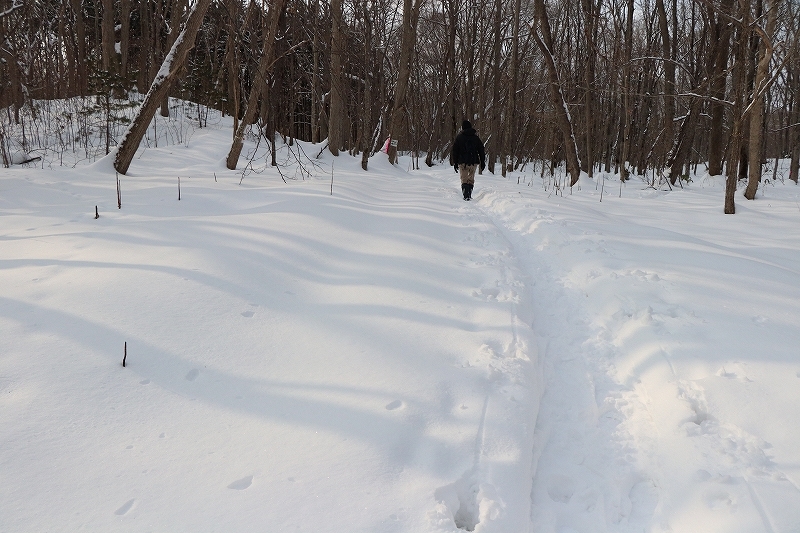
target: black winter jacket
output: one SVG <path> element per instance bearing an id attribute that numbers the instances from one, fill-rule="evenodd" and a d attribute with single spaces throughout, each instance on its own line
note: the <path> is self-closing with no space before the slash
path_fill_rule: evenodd
<path id="1" fill-rule="evenodd" d="M 485 151 L 484 144 L 477 135 L 475 128 L 468 128 L 461 131 L 456 137 L 453 145 L 452 154 L 452 164 L 457 167 L 459 164 L 474 165 L 480 164 L 482 168 L 485 166 Z"/>

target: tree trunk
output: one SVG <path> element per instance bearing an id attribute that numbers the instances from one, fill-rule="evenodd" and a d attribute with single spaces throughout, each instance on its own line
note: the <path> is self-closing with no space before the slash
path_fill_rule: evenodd
<path id="1" fill-rule="evenodd" d="M 117 72 L 117 60 L 115 47 L 114 14 L 114 0 L 102 0 L 102 20 L 101 24 L 102 34 L 101 39 L 102 61 L 102 69 L 107 73 Z"/>
<path id="2" fill-rule="evenodd" d="M 151 121 L 163 99 L 168 93 L 184 64 L 189 52 L 194 45 L 195 39 L 211 0 L 196 0 L 189 13 L 183 28 L 163 62 L 161 67 L 145 97 L 143 102 L 122 140 L 115 156 L 114 167 L 120 174 L 126 174 L 137 149 Z"/>
<path id="3" fill-rule="evenodd" d="M 152 42 L 154 33 L 149 2 L 142 2 L 139 6 L 139 16 L 141 28 L 141 42 Z M 148 51 L 140 50 L 139 54 L 138 69 L 138 73 L 136 82 L 138 91 L 141 92 L 147 87 L 150 82 L 150 61 L 151 55 Z"/>
<path id="4" fill-rule="evenodd" d="M 130 30 L 131 8 L 131 0 L 121 0 L 120 5 L 120 17 L 121 21 L 120 38 L 120 71 L 125 87 L 129 88 L 128 79 L 128 67 L 130 44 Z"/>
<path id="5" fill-rule="evenodd" d="M 455 0 L 445 0 L 445 4 L 448 12 L 448 42 L 449 56 L 446 67 L 446 76 L 448 85 L 447 108 L 447 112 L 445 120 L 445 130 L 443 134 L 450 143 L 452 142 L 457 132 L 458 117 L 456 116 L 458 92 L 458 81 L 456 77 L 456 41 L 458 22 L 458 5 Z M 452 144 L 449 144 L 448 152 L 452 151 Z M 443 158 L 447 153 L 442 154 Z"/>
<path id="6" fill-rule="evenodd" d="M 669 180 L 672 185 L 676 184 L 678 179 L 681 175 L 683 167 L 686 164 L 694 138 L 694 134 L 700 114 L 701 106 L 701 102 L 700 98 L 694 97 L 690 106 L 690 110 L 689 114 L 685 119 L 674 142 L 673 147 L 667 157 L 666 166 L 669 171 Z"/>
<path id="7" fill-rule="evenodd" d="M 771 60 L 773 51 L 772 38 L 774 34 L 777 21 L 777 13 L 779 6 L 779 0 L 767 1 L 767 22 L 765 32 L 758 32 L 761 38 L 757 61 L 756 74 L 753 92 L 753 100 L 750 106 L 749 170 L 748 183 L 744 195 L 748 200 L 754 200 L 761 177 L 762 145 L 762 136 L 764 121 L 764 96 L 768 75 L 769 64 Z"/>
<path id="8" fill-rule="evenodd" d="M 372 115 L 373 105 L 372 82 L 373 78 L 371 70 L 372 42 L 372 37 L 373 31 L 372 26 L 371 15 L 368 10 L 367 2 L 365 1 L 362 7 L 362 12 L 365 36 L 364 41 L 363 57 L 364 65 L 364 79 L 363 108 L 361 121 L 362 125 L 360 148 L 362 152 L 361 166 L 364 171 L 368 171 L 368 164 L 372 149 Z"/>
<path id="9" fill-rule="evenodd" d="M 656 4 L 662 41 L 662 57 L 664 68 L 664 110 L 662 138 L 663 146 L 669 147 L 673 142 L 673 125 L 675 117 L 676 69 L 674 58 L 672 56 L 673 49 L 669 32 L 669 28 L 664 0 L 656 0 Z"/>
<path id="10" fill-rule="evenodd" d="M 395 164 L 397 160 L 397 143 L 400 132 L 405 131 L 408 125 L 407 118 L 406 99 L 411 71 L 411 65 L 416 37 L 416 26 L 423 0 L 408 0 L 404 0 L 401 45 L 398 69 L 398 76 L 395 88 L 395 92 L 389 130 L 391 141 L 388 153 L 388 157 L 391 164 Z"/>
<path id="11" fill-rule="evenodd" d="M 24 103 L 23 78 L 23 72 L 14 47 L 6 46 L 8 27 L 4 19 L 21 6 L 11 8 L 5 13 L 0 14 L 0 74 L 4 73 L 4 64 L 6 76 L 0 77 L 0 110 L 8 113 L 8 109 L 2 109 L 12 103 L 14 110 L 14 123 L 19 125 L 20 121 L 19 111 Z M 0 145 L 0 149 L 3 153 L 3 157 L 7 157 L 3 145 Z"/>
<path id="12" fill-rule="evenodd" d="M 150 8 L 149 12 L 152 20 L 151 26 L 152 40 L 153 45 L 150 51 L 149 69 L 147 85 L 149 86 L 155 80 L 159 67 L 163 61 L 163 48 L 164 40 L 162 37 L 162 28 L 164 25 L 164 8 L 163 1 L 159 0 L 154 2 L 143 2 L 142 5 L 150 4 Z"/>
<path id="13" fill-rule="evenodd" d="M 738 171 L 743 141 L 742 137 L 744 101 L 747 95 L 747 77 L 745 71 L 745 59 L 749 48 L 748 44 L 749 32 L 746 28 L 746 23 L 749 18 L 750 0 L 739 0 L 739 17 L 746 22 L 738 26 L 733 48 L 734 54 L 734 66 L 732 76 L 732 87 L 734 98 L 732 113 L 733 121 L 726 167 L 726 183 L 724 207 L 724 214 L 735 214 L 735 194 L 738 182 Z"/>
<path id="14" fill-rule="evenodd" d="M 591 177 L 593 176 L 594 164 L 594 136 L 596 100 L 594 92 L 595 88 L 596 66 L 596 44 L 598 15 L 603 1 L 599 0 L 596 10 L 593 0 L 581 0 L 581 5 L 584 15 L 584 40 L 586 55 L 585 59 L 586 63 L 584 70 L 584 126 L 585 130 L 583 170 Z M 521 5 L 515 12 L 520 13 Z"/>
<path id="15" fill-rule="evenodd" d="M 226 0 L 225 4 L 231 25 L 227 32 L 224 57 L 215 84 L 220 87 L 227 87 L 227 98 L 222 113 L 229 113 L 233 120 L 233 135 L 238 128 L 239 108 L 239 75 L 238 42 L 235 29 L 240 23 L 239 1 Z"/>
<path id="16" fill-rule="evenodd" d="M 71 0 L 72 9 L 75 22 L 76 58 L 75 89 L 76 93 L 81 95 L 86 94 L 88 86 L 87 64 L 86 33 L 85 22 L 83 18 L 82 0 Z"/>
<path id="17" fill-rule="evenodd" d="M 494 40 L 493 44 L 491 70 L 493 82 L 491 122 L 488 129 L 491 133 L 491 138 L 487 148 L 487 169 L 493 174 L 495 174 L 495 165 L 502 147 L 502 134 L 500 106 L 501 98 L 501 74 L 500 70 L 501 52 L 501 47 L 504 37 L 501 32 L 502 0 L 494 0 L 493 32 Z"/>
<path id="18" fill-rule="evenodd" d="M 620 178 L 623 182 L 628 179 L 628 160 L 630 155 L 632 110 L 631 79 L 631 67 L 633 36 L 633 18 L 634 4 L 633 0 L 627 0 L 625 40 L 623 58 L 623 67 L 622 71 L 623 83 L 623 120 L 621 125 L 622 129 L 621 136 L 622 148 L 619 159 L 619 170 Z"/>
<path id="19" fill-rule="evenodd" d="M 343 129 L 346 111 L 344 101 L 344 82 L 342 68 L 342 56 L 347 45 L 344 33 L 342 29 L 343 21 L 343 11 L 342 0 L 331 0 L 330 4 L 331 20 L 331 38 L 330 61 L 331 78 L 330 99 L 330 108 L 328 120 L 328 148 L 332 155 L 338 156 L 343 144 Z"/>
<path id="20" fill-rule="evenodd" d="M 547 68 L 549 80 L 548 87 L 550 99 L 555 111 L 558 126 L 563 138 L 568 173 L 570 177 L 570 187 L 578 182 L 580 175 L 580 161 L 578 156 L 576 142 L 570 115 L 560 82 L 555 60 L 552 54 L 552 37 L 544 0 L 535 0 L 536 21 L 539 29 L 533 28 L 534 37 L 543 55 Z"/>
<path id="21" fill-rule="evenodd" d="M 709 175 L 722 175 L 722 165 L 724 157 L 723 136 L 725 107 L 721 100 L 724 100 L 727 81 L 727 66 L 729 55 L 730 41 L 733 25 L 721 15 L 717 13 L 714 35 L 715 43 L 713 47 L 715 51 L 710 89 L 710 96 L 714 99 L 710 104 L 710 111 L 711 119 L 708 144 Z M 732 15 L 733 0 L 722 0 L 720 8 L 725 15 Z"/>
<path id="22" fill-rule="evenodd" d="M 179 29 L 178 20 L 180 20 L 182 11 L 187 0 L 172 0 L 172 8 L 170 18 L 171 31 L 168 35 L 165 49 L 171 49 L 172 45 L 177 37 Z M 169 117 L 169 95 L 166 93 L 161 103 L 160 113 L 162 117 Z"/>
<path id="23" fill-rule="evenodd" d="M 319 81 L 319 53 L 318 32 L 314 30 L 313 35 L 312 46 L 313 70 L 311 73 L 311 111 L 310 115 L 311 129 L 311 140 L 313 144 L 317 144 L 320 140 L 320 130 L 318 122 L 319 94 L 318 79 Z M 314 1 L 312 12 L 315 22 L 319 19 L 319 0 Z"/>
<path id="24" fill-rule="evenodd" d="M 798 172 L 800 169 L 800 71 L 800 62 L 796 59 L 795 64 L 792 68 L 792 86 L 793 96 L 792 100 L 793 104 L 790 116 L 792 125 L 789 133 L 791 158 L 790 163 L 789 179 L 798 184 Z"/>
<path id="25" fill-rule="evenodd" d="M 235 170 L 243 147 L 245 131 L 253 122 L 258 111 L 259 98 L 263 97 L 265 101 L 268 88 L 267 79 L 272 67 L 274 52 L 274 44 L 280 18 L 284 4 L 284 0 L 274 0 L 270 13 L 270 25 L 267 33 L 264 37 L 263 50 L 252 85 L 244 113 L 236 131 L 229 153 L 226 159 L 226 165 L 228 169 Z"/>
<path id="26" fill-rule="evenodd" d="M 506 107 L 505 112 L 506 121 L 503 131 L 502 153 L 513 155 L 512 140 L 512 133 L 516 116 L 517 94 L 519 79 L 518 71 L 519 67 L 520 15 L 514 16 L 512 24 L 512 36 L 510 64 L 510 80 L 508 84 L 508 90 Z M 514 13 L 521 14 L 521 0 L 515 0 L 514 7 Z M 505 178 L 509 165 L 504 157 L 502 174 Z"/>

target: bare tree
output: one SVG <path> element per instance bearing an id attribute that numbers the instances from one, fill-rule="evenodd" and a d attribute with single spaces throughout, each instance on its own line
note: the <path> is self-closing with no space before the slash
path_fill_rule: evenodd
<path id="1" fill-rule="evenodd" d="M 394 101 L 390 118 L 390 137 L 392 141 L 389 148 L 388 155 L 391 164 L 395 164 L 397 160 L 397 144 L 400 133 L 407 130 L 408 122 L 407 95 L 411 73 L 411 65 L 416 37 L 416 28 L 423 0 L 404 0 L 399 63 L 398 68 L 397 80 L 395 86 Z"/>
<path id="2" fill-rule="evenodd" d="M 710 106 L 711 121 L 709 131 L 708 158 L 710 175 L 722 175 L 723 149 L 724 133 L 725 91 L 727 83 L 727 67 L 730 51 L 730 42 L 733 26 L 729 18 L 732 14 L 733 0 L 722 0 L 717 14 L 712 5 L 708 5 L 708 17 L 713 23 L 712 37 L 713 41 L 713 67 L 710 74 L 711 78 L 709 94 L 711 99 Z"/>
<path id="3" fill-rule="evenodd" d="M 145 120 L 155 90 L 162 104 L 171 95 L 221 108 L 234 119 L 233 135 L 242 134 L 258 118 L 267 140 L 282 134 L 290 145 L 295 138 L 315 142 L 328 136 L 330 151 L 360 154 L 364 168 L 386 134 L 416 155 L 426 149 L 428 166 L 447 158 L 460 119 L 478 120 L 486 136 L 490 171 L 500 162 L 500 173 L 531 163 L 550 175 L 565 162 L 572 184 L 583 170 L 592 176 L 596 167 L 626 177 L 668 175 L 671 182 L 707 161 L 709 173 L 727 175 L 725 209 L 733 213 L 736 185 L 747 177 L 746 197 L 755 194 L 763 162 L 790 156 L 789 177 L 796 180 L 800 170 L 800 66 L 798 2 L 778 0 L 641 0 L 581 0 L 523 2 L 519 0 L 445 0 L 425 3 L 421 0 L 273 0 L 237 0 L 218 0 L 210 5 L 181 69 L 175 53 L 167 54 L 191 0 L 0 0 L 0 101 L 7 145 L 16 120 L 27 134 L 14 141 L 31 147 L 31 121 L 39 108 L 25 103 L 77 96 L 106 96 L 137 71 L 136 84 L 149 95 L 137 121 Z M 118 158 L 133 148 L 134 129 L 121 138 Z M 112 147 L 117 133 L 107 127 L 104 139 Z M 242 152 L 228 154 L 235 166 Z"/>
<path id="4" fill-rule="evenodd" d="M 235 170 L 243 145 L 246 128 L 252 124 L 258 111 L 259 98 L 263 98 L 265 102 L 268 97 L 268 79 L 274 60 L 274 43 L 284 5 L 284 0 L 274 0 L 270 13 L 268 30 L 264 38 L 263 48 L 261 56 L 242 119 L 235 132 L 233 141 L 226 160 L 227 169 Z"/>
<path id="5" fill-rule="evenodd" d="M 197 0 L 190 9 L 186 22 L 165 59 L 142 104 L 118 147 L 114 163 L 115 169 L 122 174 L 126 174 L 137 149 L 155 113 L 177 77 L 186 60 L 187 55 L 194 45 L 195 39 L 211 0 Z"/>
<path id="6" fill-rule="evenodd" d="M 562 136 L 567 163 L 567 171 L 570 177 L 570 186 L 576 185 L 580 176 L 580 162 L 577 151 L 577 147 L 571 118 L 560 81 L 555 59 L 552 53 L 552 45 L 553 41 L 548 17 L 544 0 L 535 0 L 536 23 L 533 31 L 534 37 L 544 58 L 549 77 L 548 89 L 551 103 L 555 110 L 556 121 Z"/>
<path id="7" fill-rule="evenodd" d="M 764 95 L 770 82 L 769 77 L 769 67 L 774 50 L 773 42 L 777 20 L 777 15 L 780 5 L 780 0 L 766 0 L 766 28 L 754 27 L 760 41 L 758 52 L 758 56 L 752 100 L 745 114 L 749 111 L 750 115 L 749 162 L 748 183 L 744 193 L 745 199 L 754 200 L 761 177 L 762 149 L 762 132 L 764 121 Z"/>

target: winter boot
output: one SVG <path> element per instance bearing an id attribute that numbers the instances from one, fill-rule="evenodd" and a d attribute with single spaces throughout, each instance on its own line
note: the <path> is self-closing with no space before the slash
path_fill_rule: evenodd
<path id="1" fill-rule="evenodd" d="M 470 200 L 468 190 L 469 185 L 467 184 L 463 184 L 461 185 L 463 197 L 465 201 Z"/>
<path id="2" fill-rule="evenodd" d="M 474 185 L 475 184 L 467 184 L 466 187 L 467 187 L 466 192 L 466 198 L 467 200 L 471 200 L 472 198 L 472 193 Z"/>

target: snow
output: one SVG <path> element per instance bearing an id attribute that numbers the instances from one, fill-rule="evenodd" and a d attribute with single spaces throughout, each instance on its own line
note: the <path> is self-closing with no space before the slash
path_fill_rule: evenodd
<path id="1" fill-rule="evenodd" d="M 619 182 L 583 176 L 578 186 L 561 192 L 532 174 L 478 175 L 473 203 L 461 201 L 457 175 L 446 165 L 414 171 L 406 158 L 392 167 L 379 152 L 363 173 L 359 157 L 321 155 L 313 165 L 280 146 L 286 184 L 272 167 L 252 173 L 225 170 L 231 124 L 198 130 L 181 145 L 150 147 L 136 155 L 129 176 L 121 176 L 122 208 L 117 210 L 113 154 L 90 165 L 0 169 L 0 513 L 3 531 L 168 531 L 595 532 L 664 531 L 787 532 L 800 530 L 800 349 L 800 291 L 798 287 L 800 192 L 792 182 L 764 184 L 752 203 L 737 195 L 737 215 L 722 215 L 723 179 L 703 176 L 675 191 L 655 191 L 632 179 L 619 194 Z M 320 148 L 301 145 L 312 160 Z"/>
<path id="2" fill-rule="evenodd" d="M 489 193 L 482 201 L 495 216 L 503 218 L 522 262 L 537 267 L 535 334 L 545 342 L 547 386 L 536 430 L 540 457 L 532 495 L 534 531 L 797 531 L 800 526 L 800 500 L 796 420 L 800 413 L 798 407 L 800 291 L 796 282 L 800 240 L 788 229 L 800 215 L 795 185 L 766 185 L 758 202 L 747 202 L 738 196 L 738 216 L 721 216 L 724 180 L 706 177 L 686 190 L 669 193 L 626 188 L 621 199 L 607 192 L 601 204 L 588 179 L 574 195 L 542 202 L 541 194 L 523 193 L 518 200 L 504 191 Z"/>

